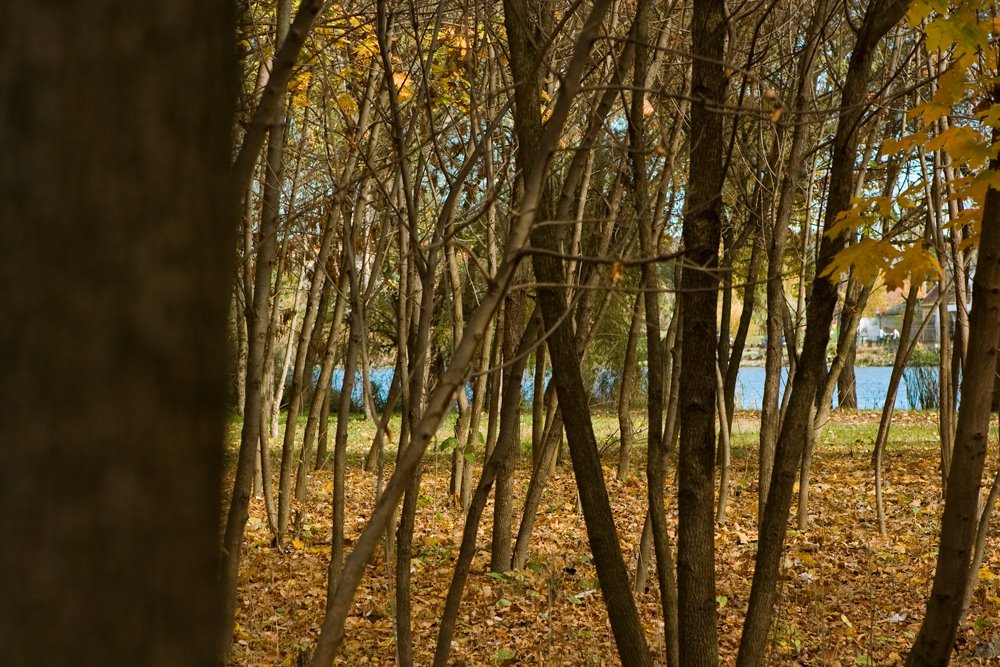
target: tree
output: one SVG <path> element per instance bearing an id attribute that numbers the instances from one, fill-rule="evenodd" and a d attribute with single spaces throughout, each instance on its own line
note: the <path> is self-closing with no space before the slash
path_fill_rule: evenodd
<path id="1" fill-rule="evenodd" d="M 678 600 L 681 664 L 717 665 L 717 643 L 714 559 L 714 493 L 716 386 L 716 314 L 718 277 L 714 270 L 718 267 L 723 177 L 721 109 L 726 82 L 723 71 L 724 43 L 726 32 L 724 0 L 697 0 L 692 16 L 692 103 L 690 113 L 691 136 L 689 140 L 690 161 L 683 229 L 685 268 L 680 279 L 683 341 L 680 377 L 681 410 L 684 415 L 681 426 L 678 503 Z"/>
<path id="2" fill-rule="evenodd" d="M 7 287 L 0 294 L 0 340 L 8 357 L 0 372 L 0 391 L 5 407 L 0 433 L 8 459 L 0 478 L 0 502 L 7 510 L 11 540 L 0 556 L 0 635 L 6 664 L 152 665 L 213 664 L 219 644 L 218 526 L 225 384 L 225 336 L 236 214 L 230 170 L 232 116 L 235 94 L 232 6 L 181 1 L 152 6 L 101 1 L 48 7 L 29 3 L 8 6 L 0 33 L 0 137 L 7 153 L 0 170 L 6 217 L 0 228 L 0 268 Z"/>
<path id="3" fill-rule="evenodd" d="M 760 527 L 760 537 L 750 599 L 737 661 L 741 667 L 761 665 L 776 592 L 777 578 L 794 483 L 805 444 L 807 429 L 811 428 L 812 409 L 824 369 L 825 353 L 837 298 L 837 287 L 823 270 L 846 244 L 846 232 L 825 235 L 820 248 L 818 277 L 813 286 L 808 308 L 807 327 L 798 371 L 793 381 L 787 416 L 782 425 L 777 442 L 774 470 Z M 850 208 L 858 143 L 858 126 L 869 96 L 869 86 L 876 49 L 883 36 L 905 15 L 908 0 L 873 0 L 866 10 L 851 56 L 842 94 L 836 135 L 834 139 L 830 183 L 825 213 L 824 230 L 830 230 L 839 215 Z"/>

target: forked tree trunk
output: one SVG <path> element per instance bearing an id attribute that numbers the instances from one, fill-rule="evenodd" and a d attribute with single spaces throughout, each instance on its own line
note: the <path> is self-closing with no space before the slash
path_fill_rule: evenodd
<path id="1" fill-rule="evenodd" d="M 808 308 L 806 333 L 799 366 L 792 384 L 788 410 L 779 435 L 776 451 L 775 470 L 760 528 L 758 552 L 750 598 L 737 660 L 737 667 L 755 667 L 762 664 L 776 595 L 776 586 L 794 485 L 804 445 L 803 433 L 811 426 L 810 417 L 823 371 L 825 352 L 837 299 L 837 288 L 827 277 L 815 280 Z M 868 99 L 872 64 L 877 47 L 883 36 L 906 14 L 907 0 L 874 0 L 868 7 L 851 56 L 841 98 L 840 115 L 833 143 L 829 191 L 825 213 L 824 228 L 829 229 L 838 215 L 850 207 L 858 142 L 857 129 Z M 845 234 L 835 237 L 823 236 L 817 267 L 820 275 L 846 243 Z"/>

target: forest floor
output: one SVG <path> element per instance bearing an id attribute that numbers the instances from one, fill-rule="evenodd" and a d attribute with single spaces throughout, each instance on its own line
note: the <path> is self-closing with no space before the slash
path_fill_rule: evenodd
<path id="1" fill-rule="evenodd" d="M 885 464 L 889 537 L 879 537 L 874 508 L 874 486 L 869 461 L 878 418 L 876 413 L 835 414 L 815 452 L 807 531 L 795 530 L 794 508 L 783 562 L 779 599 L 770 639 L 768 665 L 900 665 L 917 631 L 934 571 L 941 507 L 935 415 L 903 412 L 895 417 Z M 527 569 L 502 575 L 488 572 L 491 503 L 481 523 L 478 550 L 466 588 L 451 654 L 454 665 L 619 665 L 577 504 L 572 469 L 566 460 L 548 484 L 534 529 L 531 555 Z M 272 547 L 262 500 L 253 499 L 242 563 L 233 665 L 293 665 L 314 646 L 323 615 L 330 544 L 332 474 L 328 468 L 312 475 L 302 513 L 304 531 L 282 553 Z M 416 665 L 429 665 L 465 519 L 448 496 L 450 458 L 436 452 L 425 462 L 414 541 L 412 612 Z M 731 498 L 726 521 L 716 529 L 719 648 L 724 665 L 734 661 L 751 582 L 756 544 L 756 414 L 740 414 L 735 423 Z M 392 594 L 383 553 L 379 554 L 359 587 L 337 665 L 394 665 Z M 627 483 L 615 480 L 617 421 L 610 416 L 594 419 L 599 441 L 604 443 L 605 475 L 626 562 L 633 573 L 646 507 L 644 460 L 635 460 Z M 1000 553 L 989 554 L 968 616 L 960 629 L 955 664 L 988 664 L 975 656 L 985 654 L 1000 638 Z M 374 425 L 352 419 L 346 514 L 347 553 L 372 509 L 376 475 L 362 471 L 360 463 L 372 439 Z M 663 633 L 654 573 L 649 587 L 636 596 L 656 664 L 664 664 Z M 530 473 L 530 454 L 519 460 L 515 498 L 523 498 Z M 986 470 L 996 470 L 995 447 Z"/>

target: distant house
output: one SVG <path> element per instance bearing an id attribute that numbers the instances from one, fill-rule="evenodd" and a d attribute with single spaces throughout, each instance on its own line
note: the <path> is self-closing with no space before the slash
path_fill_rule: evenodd
<path id="1" fill-rule="evenodd" d="M 936 284 L 927 291 L 925 296 L 918 301 L 910 331 L 908 336 L 903 335 L 902 326 L 906 304 L 900 303 L 887 309 L 882 313 L 873 318 L 863 318 L 862 323 L 869 319 L 869 326 L 874 328 L 876 332 L 880 329 L 884 332 L 900 331 L 900 337 L 909 340 L 916 332 L 929 310 L 933 311 L 927 324 L 920 336 L 920 342 L 927 347 L 937 349 L 941 336 L 941 324 L 940 311 L 936 306 L 940 289 L 940 284 Z M 954 334 L 957 315 L 957 309 L 954 292 L 950 290 L 947 295 L 947 310 L 949 314 L 949 333 Z M 971 304 L 967 303 L 966 307 L 967 311 Z M 859 327 L 859 339 L 862 332 Z"/>

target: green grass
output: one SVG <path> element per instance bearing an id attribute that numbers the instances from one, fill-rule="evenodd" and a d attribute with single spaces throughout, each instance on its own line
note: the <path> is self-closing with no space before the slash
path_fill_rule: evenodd
<path id="1" fill-rule="evenodd" d="M 870 453 L 877 433 L 879 416 L 877 412 L 862 412 L 841 414 L 835 411 L 823 430 L 822 440 L 816 445 L 824 449 L 837 448 L 856 455 Z M 892 420 L 888 451 L 937 446 L 938 436 L 935 413 L 899 412 Z M 739 412 L 735 418 L 731 434 L 732 459 L 736 462 L 755 462 L 758 454 L 760 413 L 756 412 Z M 619 447 L 619 425 L 617 415 L 609 410 L 594 410 L 591 416 L 596 438 L 603 457 L 609 464 L 616 455 Z M 362 461 L 375 437 L 377 423 L 365 419 L 363 414 L 355 413 L 350 416 L 348 427 L 348 458 L 352 461 Z M 451 411 L 446 417 L 426 455 L 427 460 L 448 459 L 451 453 L 439 450 L 438 444 L 454 435 L 457 413 Z M 635 456 L 646 456 L 646 410 L 636 409 L 631 413 L 635 432 Z M 520 435 L 522 456 L 530 456 L 532 419 L 530 406 L 524 406 L 521 413 Z M 396 456 L 402 416 L 397 412 L 390 417 L 389 426 L 392 437 L 385 441 L 387 460 L 392 461 Z M 239 442 L 242 417 L 233 414 L 228 421 L 228 439 L 230 454 L 234 456 Z M 271 442 L 272 455 L 277 463 L 287 415 L 282 412 L 279 422 L 279 436 Z M 300 444 L 308 416 L 301 414 L 297 420 L 296 444 Z M 479 430 L 484 440 L 487 432 L 488 414 L 481 415 Z M 330 447 L 336 432 L 336 416 L 331 416 L 329 426 Z M 477 443 L 477 455 L 482 456 L 482 445 Z"/>

